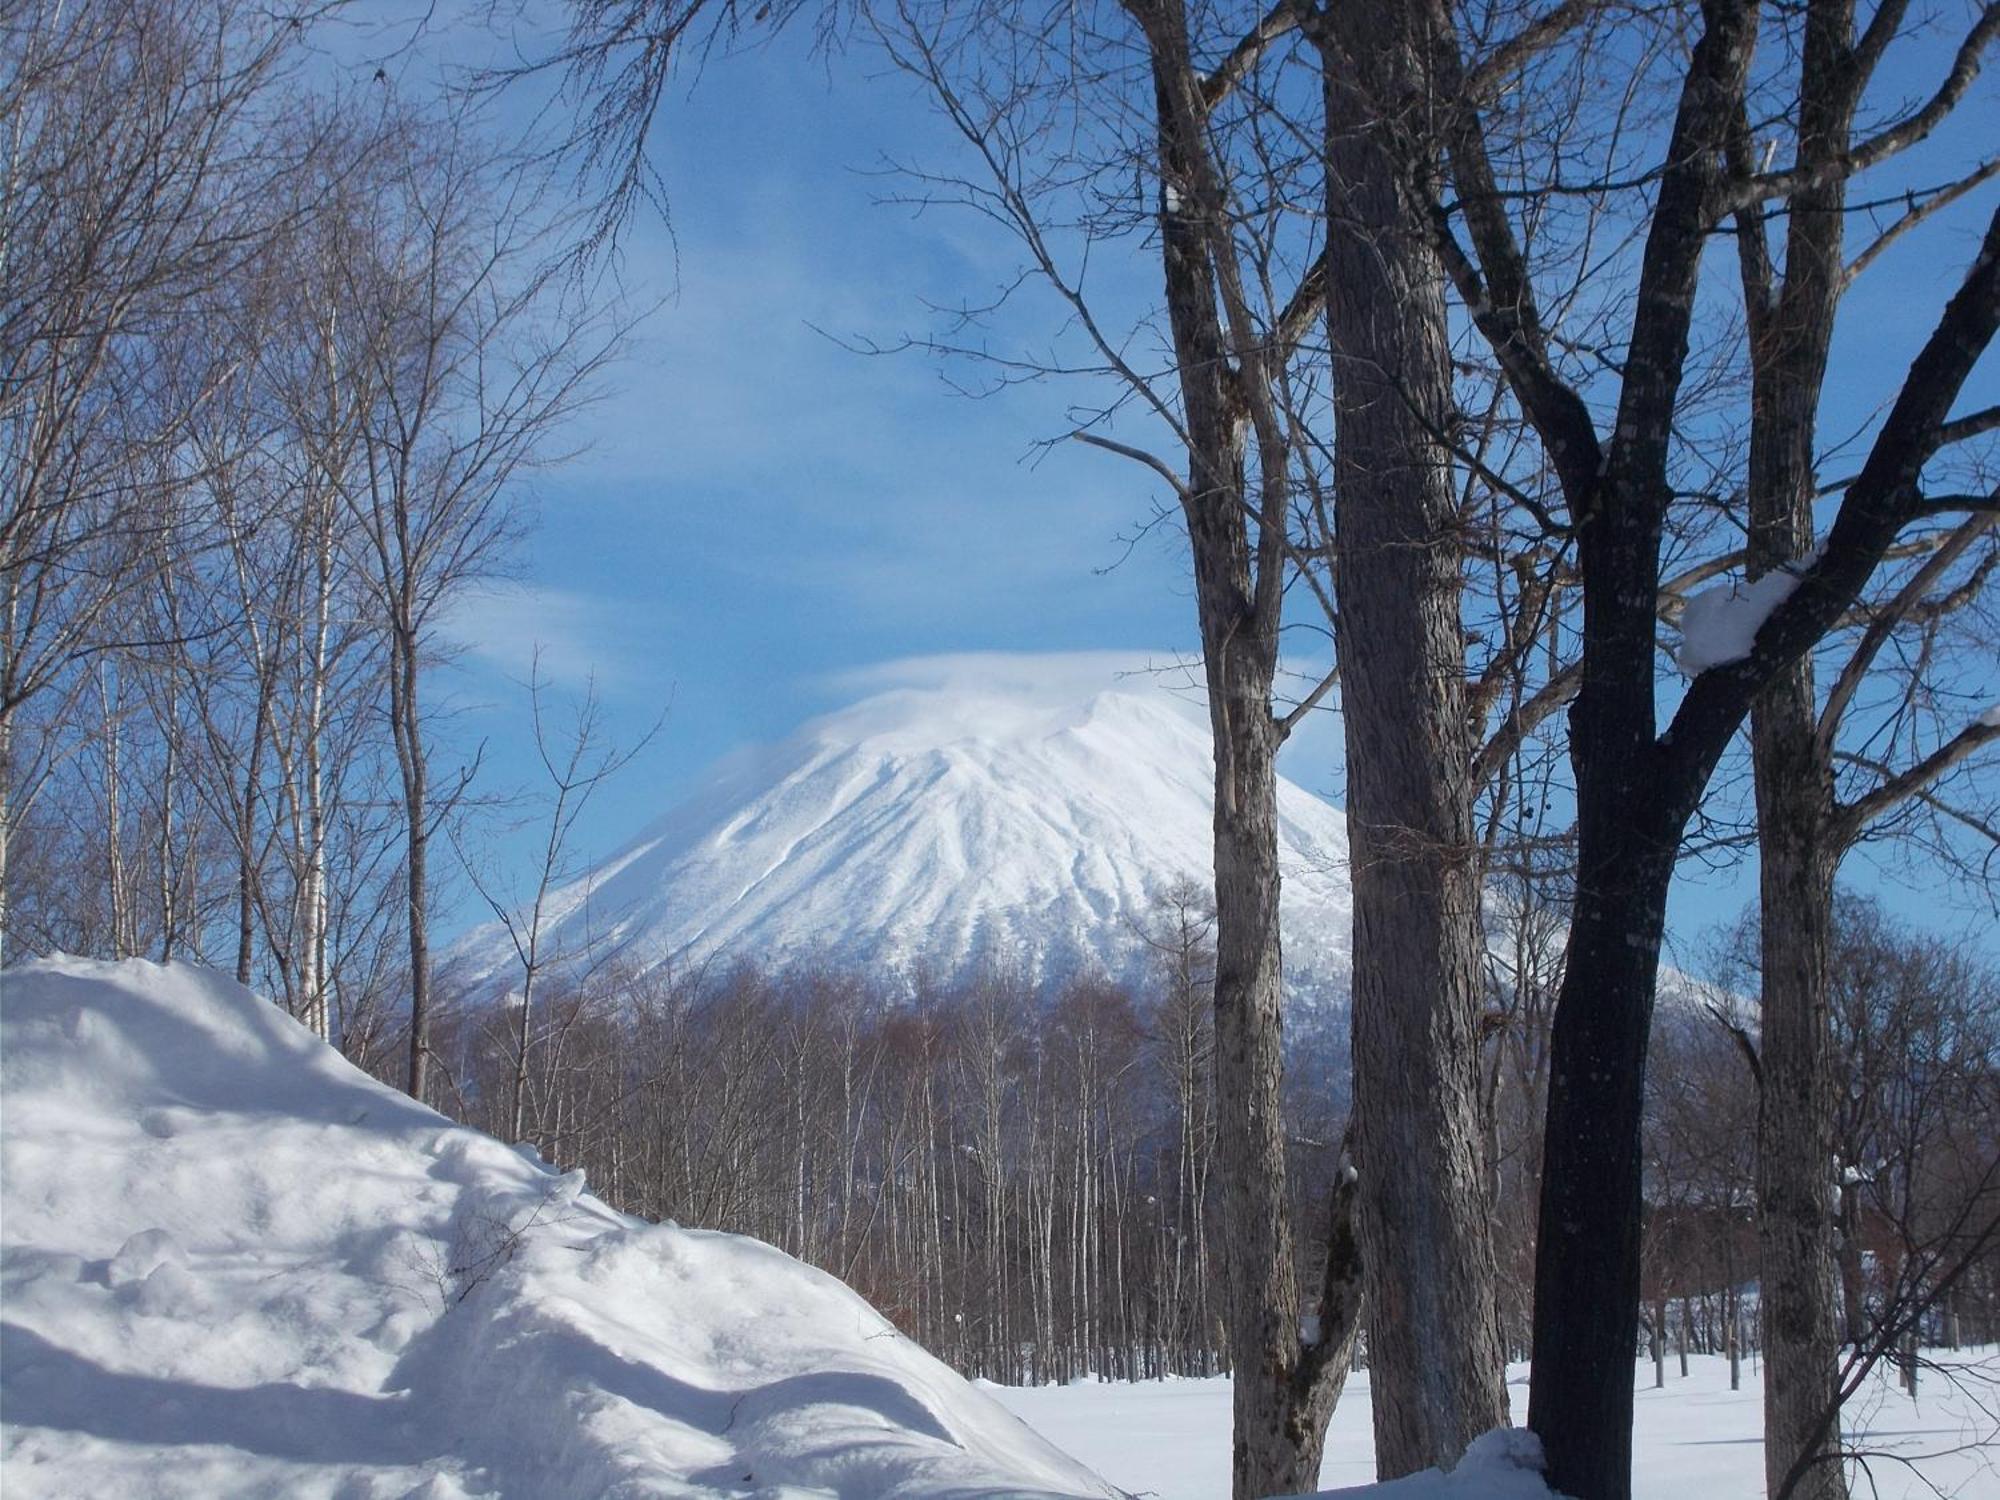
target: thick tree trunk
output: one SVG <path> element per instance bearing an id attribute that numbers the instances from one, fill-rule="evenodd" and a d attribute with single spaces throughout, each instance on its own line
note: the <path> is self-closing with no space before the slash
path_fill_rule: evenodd
<path id="1" fill-rule="evenodd" d="M 1640 1121 L 1646 1047 L 1664 913 L 1676 846 L 1708 779 L 1758 693 L 1834 626 L 1920 504 L 1920 475 L 1942 440 L 1948 415 L 2000 323 L 2000 215 L 1991 220 L 1979 253 L 1902 382 L 1802 586 L 1764 622 L 1748 657 L 1702 671 L 1689 686 L 1664 733 L 1658 733 L 1655 678 L 1660 555 L 1675 494 L 1673 451 L 1701 265 L 1723 212 L 1759 201 L 1738 188 L 1757 172 L 1745 101 L 1760 12 L 1741 0 L 1710 0 L 1691 51 L 1647 226 L 1610 438 L 1601 440 L 1582 395 L 1558 374 L 1474 107 L 1464 112 L 1451 146 L 1461 211 L 1479 252 L 1476 272 L 1448 240 L 1466 309 L 1493 344 L 1564 488 L 1584 590 L 1580 686 L 1570 714 L 1580 844 L 1568 963 L 1553 1031 L 1538 1248 L 1530 1425 L 1543 1440 L 1551 1486 L 1579 1500 L 1624 1500 L 1630 1493 L 1631 1360 L 1639 1279 Z M 1836 80 L 1807 67 L 1807 102 Z M 1851 51 L 1834 59 L 1843 74 L 1866 77 Z M 1786 208 L 1798 224 L 1799 194 Z M 1748 317 L 1769 304 L 1750 298 Z"/>
<path id="2" fill-rule="evenodd" d="M 1471 769 L 1475 749 L 1462 668 L 1461 560 L 1450 456 L 1444 444 L 1453 409 L 1442 272 L 1421 209 L 1437 158 L 1429 120 L 1430 83 L 1417 5 L 1333 6 L 1325 13 L 1329 207 L 1327 318 L 1334 359 L 1336 580 L 1354 913 L 1353 1056 L 1359 1226 L 1367 1299 L 1377 1473 L 1384 1479 L 1456 1462 L 1472 1439 L 1508 1419 L 1483 1178 L 1477 1030 L 1483 952 Z"/>
<path id="3" fill-rule="evenodd" d="M 1837 1188 L 1832 1181 L 1837 1073 L 1827 992 L 1834 875 L 1841 855 L 1829 746 L 1820 736 L 1812 659 L 1808 654 L 1778 674 L 1752 706 L 1751 733 L 1760 853 L 1762 1007 L 1758 1172 L 1759 1260 L 1765 1340 L 1765 1463 L 1769 1494 L 1807 1500 L 1846 1500 L 1847 1488 L 1838 1452 L 1839 1348 L 1834 1231 Z M 1815 547 L 1816 422 L 1838 303 L 1846 284 L 1843 228 L 1846 188 L 1837 174 L 1789 201 L 1782 277 L 1773 265 L 1762 217 L 1746 213 L 1738 225 L 1751 339 L 1753 401 L 1748 483 L 1750 574 L 1805 564 Z M 1864 75 L 1851 64 L 1852 0 L 1813 0 L 1806 15 L 1799 153 L 1804 162 L 1835 163 L 1847 147 Z"/>
<path id="4" fill-rule="evenodd" d="M 1845 1500 L 1847 1488 L 1838 1453 L 1838 1322 L 1834 1230 L 1838 1188 L 1833 1180 L 1836 1069 L 1828 997 L 1828 960 L 1837 836 L 1831 831 L 1832 771 L 1817 743 L 1812 668 L 1806 657 L 1778 678 L 1752 710 L 1752 742 L 1759 829 L 1762 993 L 1758 1172 L 1760 1272 L 1765 1343 L 1765 1462 L 1769 1493 L 1775 1497 L 1792 1481 L 1798 1500 Z M 1810 497 L 1795 514 L 1807 540 L 1779 555 L 1801 556 L 1810 545 Z"/>
<path id="5" fill-rule="evenodd" d="M 1299 1304 L 1284 1174 L 1284 1126 L 1281 1104 L 1281 981 L 1274 758 L 1277 741 L 1269 712 L 1269 674 L 1225 645 L 1208 675 L 1218 730 L 1215 826 L 1217 942 L 1215 1059 L 1225 1252 L 1228 1259 L 1237 1497 L 1304 1490 L 1315 1486 L 1323 1428 L 1299 1423 L 1288 1402 L 1290 1352 L 1297 1347 Z"/>
<path id="6" fill-rule="evenodd" d="M 1207 105 L 1178 0 L 1127 0 L 1150 48 L 1157 111 L 1163 281 L 1182 398 L 1189 471 L 1183 494 L 1213 733 L 1215 784 L 1217 1174 L 1220 1180 L 1234 1410 L 1233 1493 L 1240 1500 L 1315 1488 L 1327 1421 L 1347 1375 L 1360 1312 L 1359 1269 L 1350 1226 L 1352 1192 L 1337 1193 L 1329 1228 L 1330 1249 L 1311 1327 L 1303 1329 L 1287 1191 L 1282 1099 L 1282 1000 L 1275 755 L 1283 736 L 1271 703 L 1283 604 L 1291 463 L 1264 361 L 1271 351 L 1245 348 L 1240 277 L 1207 136 Z M 1245 443 L 1253 431 L 1258 445 L 1257 486 L 1251 488 Z"/>
<path id="7" fill-rule="evenodd" d="M 1646 1052 L 1666 900 L 1684 816 L 1662 819 L 1641 790 L 1646 778 L 1646 758 L 1603 753 L 1604 724 L 1595 743 L 1585 726 L 1616 706 L 1580 701 L 1573 715 L 1579 786 L 1579 855 L 1577 891 L 1562 991 L 1553 1026 L 1537 1255 L 1530 1423 L 1545 1445 L 1552 1489 L 1578 1500 L 1624 1500 L 1629 1494 L 1642 1209 L 1641 1125 Z"/>
<path id="8" fill-rule="evenodd" d="M 1530 1425 L 1543 1441 L 1551 1487 L 1577 1500 L 1626 1500 L 1630 1496 L 1634 1342 L 1639 1298 L 1642 1197 L 1641 1127 L 1646 1055 L 1667 901 L 1679 840 L 1743 706 L 1733 698 L 1709 713 L 1690 696 L 1670 733 L 1658 736 L 1655 684 L 1660 552 L 1671 502 L 1670 437 L 1682 383 L 1709 207 L 1755 40 L 1755 9 L 1745 3 L 1704 6 L 1704 29 L 1693 50 L 1647 238 L 1612 444 L 1601 450 L 1586 422 L 1573 433 L 1583 452 L 1550 442 L 1578 528 L 1577 553 L 1583 584 L 1581 685 L 1569 714 L 1577 793 L 1578 864 L 1567 964 L 1554 1020 L 1537 1247 Z"/>

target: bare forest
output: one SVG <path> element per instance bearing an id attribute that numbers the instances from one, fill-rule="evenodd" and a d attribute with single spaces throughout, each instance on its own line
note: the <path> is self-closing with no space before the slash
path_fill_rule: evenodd
<path id="1" fill-rule="evenodd" d="M 1842 1408 L 1878 1364 L 1919 1371 L 1925 1347 L 2000 1342 L 2000 979 L 1990 942 L 1954 940 L 1895 914 L 1847 857 L 1864 845 L 1993 912 L 2000 828 L 1994 337 L 2000 321 L 1993 60 L 2000 5 L 1758 0 L 980 4 L 573 0 L 493 67 L 420 88 L 401 58 L 348 65 L 341 3 L 0 0 L 0 960 L 64 953 L 209 964 L 252 986 L 378 1077 L 588 1180 L 629 1213 L 758 1236 L 839 1277 L 963 1373 L 1009 1383 L 1234 1373 L 1236 1497 L 1309 1490 L 1350 1368 L 1369 1368 L 1383 1478 L 1450 1463 L 1508 1415 L 1505 1363 L 1533 1358 L 1526 1410 L 1562 1494 L 1629 1500 L 1633 1368 L 1709 1353 L 1763 1366 L 1770 1500 L 1845 1500 L 1856 1471 Z M 642 320 L 620 288 L 636 225 L 671 206 L 657 143 L 710 51 L 756 55 L 810 36 L 822 67 L 867 63 L 920 101 L 929 129 L 882 172 L 895 208 L 947 216 L 1010 272 L 998 309 L 910 305 L 908 337 L 856 353 L 934 362 L 959 391 L 1061 390 L 1068 421 L 1021 441 L 1145 493 L 1174 550 L 1213 746 L 1214 865 L 1154 894 L 1146 983 L 989 973 L 971 984 L 727 958 L 639 967 L 612 942 L 555 949 L 549 904 L 585 867 L 577 819 L 647 744 L 535 676 L 514 734 L 543 774 L 528 788 L 499 786 L 443 687 L 466 594 L 530 566 L 536 480 L 571 456 Z M 1352 993 L 1305 995 L 1289 984 L 1279 927 L 1277 755 L 1303 724 L 1338 713 L 1354 913 Z M 1667 934 L 1676 871 L 1757 859 L 1757 901 L 1729 930 Z M 1917 341 L 1894 368 L 1858 355 L 1841 318 L 1887 276 Z M 468 918 L 501 923 L 515 959 L 504 984 L 467 985 L 440 952 Z"/>

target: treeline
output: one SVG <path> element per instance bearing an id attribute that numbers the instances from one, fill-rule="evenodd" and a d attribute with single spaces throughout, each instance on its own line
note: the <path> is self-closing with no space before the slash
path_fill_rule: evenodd
<path id="1" fill-rule="evenodd" d="M 584 1168 L 597 1191 L 631 1213 L 760 1236 L 850 1282 L 910 1334 L 967 1373 L 1007 1382 L 1209 1374 L 1227 1368 L 1214 1170 L 1212 963 L 1203 916 L 1171 901 L 1161 913 L 1158 978 L 1138 991 L 1082 980 L 1047 994 L 999 975 L 947 990 L 822 971 L 767 973 L 746 965 L 688 977 L 600 970 L 581 984 L 547 980 L 538 1012 L 524 1031 L 518 1004 L 470 1003 L 441 1024 L 439 1055 L 448 1105 L 468 1122 L 505 1135 L 518 1107 L 526 1140 L 555 1165 Z M 1858 899 L 1843 905 L 1835 967 L 1847 1091 L 1841 1130 L 1843 1316 L 1851 1344 L 1867 1347 L 1916 1308 L 1926 1309 L 1899 1336 L 1937 1342 L 2000 1339 L 2000 1251 L 1977 1236 L 2000 1204 L 2000 984 L 1966 953 L 1907 931 Z M 1756 1282 L 1754 1021 L 1723 990 L 1675 996 L 1657 1017 L 1647 1122 L 1644 1350 L 1752 1354 L 1763 1346 Z M 1493 1162 L 1487 1207 L 1501 1264 L 1503 1347 L 1513 1360 L 1529 1353 L 1536 1157 L 1546 1014 L 1496 962 L 1483 1056 Z M 1315 1237 L 1298 1247 L 1302 1269 L 1323 1255 L 1313 1211 L 1351 1164 L 1343 1152 L 1348 1092 L 1345 1006 L 1299 998 L 1292 1018 L 1286 1122 L 1297 1211 Z"/>
<path id="2" fill-rule="evenodd" d="M 2000 1248 L 1992 1232 L 2000 1211 L 2000 977 L 1978 951 L 1916 932 L 1858 896 L 1836 902 L 1827 973 L 1835 1080 L 1833 1156 L 1826 1166 L 1834 1185 L 1837 1284 L 1824 1289 L 1836 1306 L 1842 1344 L 1850 1351 L 1889 1349 L 1908 1363 L 1919 1345 L 2000 1340 Z M 1645 1135 L 1647 1220 L 1643 1244 L 1642 1337 L 1662 1367 L 1669 1346 L 1740 1357 L 1763 1348 L 1763 1299 L 1758 1279 L 1758 1124 L 1763 1098 L 1756 922 L 1745 920 L 1716 957 L 1722 985 L 1681 1006 L 1665 1008 L 1654 1028 Z"/>
<path id="3" fill-rule="evenodd" d="M 1224 1366 L 1216 1218 L 1211 956 L 1192 943 L 1143 995 L 1101 982 L 1074 982 L 1050 994 L 996 975 L 958 989 L 917 988 L 826 972 L 765 973 L 747 965 L 688 979 L 602 972 L 581 986 L 550 982 L 533 1025 L 523 1028 L 518 1005 L 472 1004 L 441 1025 L 439 1048 L 453 1106 L 468 1122 L 505 1132 L 523 1079 L 525 1136 L 551 1162 L 585 1168 L 596 1190 L 634 1214 L 757 1235 L 843 1278 L 916 1338 L 967 1373 L 1008 1381 L 1214 1373 Z M 1322 1191 L 1338 1164 L 1345 1091 L 1344 1014 L 1336 1014 L 1295 1054 L 1292 1125 L 1302 1193 Z M 517 1064 L 524 1034 L 533 1048 L 525 1075 Z"/>

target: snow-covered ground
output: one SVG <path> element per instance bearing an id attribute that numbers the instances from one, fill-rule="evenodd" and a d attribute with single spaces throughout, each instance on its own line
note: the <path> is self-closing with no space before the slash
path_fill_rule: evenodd
<path id="1" fill-rule="evenodd" d="M 1213 1500 L 1228 1493 L 1229 1384 L 1225 1379 L 1020 1389 L 991 1387 L 1001 1400 L 1058 1445 L 1128 1492 L 1161 1500 Z M 1864 1393 L 1849 1424 L 1851 1440 L 1877 1454 L 1853 1493 L 1868 1500 L 1938 1500 L 1939 1496 L 2000 1499 L 2000 1353 L 1991 1349 L 1967 1354 L 1930 1356 L 1958 1367 L 1958 1384 L 1936 1371 L 1921 1374 L 1915 1401 L 1883 1377 Z M 1696 1356 L 1684 1381 L 1670 1360 L 1666 1388 L 1655 1390 L 1651 1364 L 1636 1365 L 1634 1500 L 1764 1500 L 1759 1373 L 1746 1363 L 1742 1390 L 1730 1392 L 1726 1359 Z M 1353 1377 L 1332 1421 L 1320 1482 L 1328 1489 L 1365 1485 L 1374 1477 L 1367 1376 Z M 1525 1415 L 1527 1367 L 1511 1369 L 1509 1387 L 1517 1421 Z M 1399 1496 L 1394 1486 L 1374 1491 L 1379 1500 L 1443 1500 L 1451 1493 L 1430 1488 Z"/>
<path id="2" fill-rule="evenodd" d="M 605 1208 L 583 1186 L 366 1078 L 278 1011 L 215 974 L 186 967 L 56 961 L 0 974 L 0 1186 L 0 1487 L 10 1500 L 252 1496 L 424 1500 L 711 1496 L 1108 1496 L 1100 1481 L 908 1340 L 841 1283 L 750 1239 L 643 1224 Z"/>
<path id="3" fill-rule="evenodd" d="M 1216 1500 L 1227 1494 L 1228 1388 L 1223 1381 L 982 1391 L 949 1372 L 839 1282 L 753 1240 L 642 1223 L 608 1209 L 581 1183 L 370 1081 L 277 1010 L 215 974 L 187 967 L 56 960 L 0 973 L 0 1489 L 11 1499 L 265 1496 L 357 1500 L 608 1500 L 612 1497 L 757 1497 L 761 1500 L 1057 1500 L 1131 1492 L 1164 1500 Z M 1759 1493 L 1756 1390 L 1730 1394 L 1718 1362 L 1701 1361 L 1693 1379 L 1639 1394 L 1639 1500 L 1750 1500 Z M 1904 1456 L 1958 1448 L 1913 1470 L 1879 1463 L 1880 1495 L 2000 1497 L 1990 1419 L 1935 1375 L 1915 1403 L 1884 1388 L 1862 1414 L 1870 1445 Z M 1386 1487 L 1373 1500 L 1549 1500 L 1519 1459 L 1521 1435 L 1492 1434 L 1458 1475 Z M 1337 1414 L 1323 1484 L 1363 1485 L 1371 1476 L 1365 1379 L 1357 1379 Z"/>

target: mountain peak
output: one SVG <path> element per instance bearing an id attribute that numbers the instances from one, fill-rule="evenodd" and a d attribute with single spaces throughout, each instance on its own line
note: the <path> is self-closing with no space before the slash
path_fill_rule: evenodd
<path id="1" fill-rule="evenodd" d="M 996 966 L 1040 985 L 1087 972 L 1139 983 L 1154 961 L 1143 934 L 1160 925 L 1159 896 L 1180 881 L 1212 882 L 1212 757 L 1204 705 L 1185 690 L 1186 674 L 1133 671 L 1133 656 L 937 657 L 850 677 L 839 684 L 866 696 L 809 722 L 780 744 L 733 755 L 708 775 L 699 791 L 558 896 L 545 939 L 576 962 L 588 948 L 613 949 L 634 968 L 749 959 L 775 967 L 815 960 L 908 982 L 921 974 L 949 984 Z M 1343 817 L 1325 802 L 1287 781 L 1279 794 L 1288 970 L 1315 988 L 1346 988 L 1349 916 Z M 462 973 L 504 981 L 511 950 L 490 927 L 459 944 Z"/>

